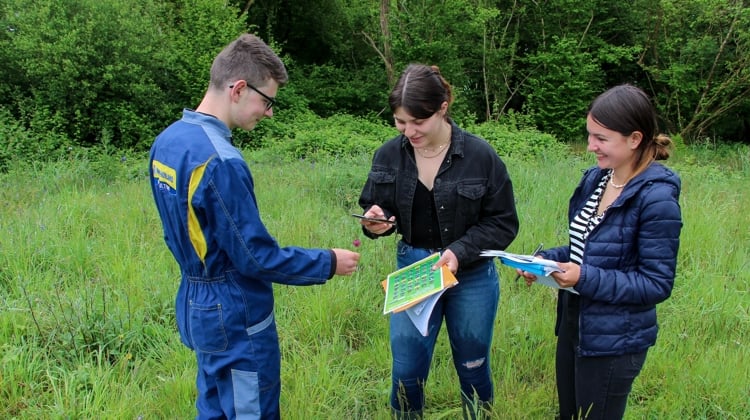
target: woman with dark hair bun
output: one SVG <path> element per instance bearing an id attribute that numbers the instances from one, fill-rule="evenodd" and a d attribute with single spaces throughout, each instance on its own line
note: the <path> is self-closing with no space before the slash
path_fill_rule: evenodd
<path id="1" fill-rule="evenodd" d="M 621 85 L 605 91 L 593 101 L 587 115 L 588 151 L 596 155 L 597 165 L 585 172 L 570 201 L 569 212 L 569 245 L 540 251 L 539 256 L 556 261 L 563 271 L 551 274 L 562 288 L 572 287 L 576 293 L 561 289 L 558 295 L 556 331 L 558 338 L 556 354 L 556 376 L 560 415 L 560 419 L 619 419 L 623 417 L 632 384 L 641 371 L 649 347 L 655 344 L 657 334 L 656 305 L 669 297 L 673 288 L 682 222 L 679 201 L 681 185 L 679 176 L 656 161 L 666 159 L 670 156 L 671 138 L 658 132 L 656 112 L 647 95 L 640 89 L 630 85 Z M 519 271 L 531 284 L 535 275 Z"/>
<path id="2" fill-rule="evenodd" d="M 413 324 L 405 311 L 390 315 L 390 340 L 393 359 L 390 405 L 396 418 L 422 418 L 424 403 L 424 391 L 439 330 L 444 320 L 460 385 L 465 417 L 475 418 L 480 411 L 489 408 L 494 396 L 490 367 L 490 349 L 499 297 L 498 275 L 493 259 L 479 256 L 483 249 L 505 249 L 517 235 L 518 223 L 511 181 L 505 166 L 493 148 L 486 141 L 459 128 L 448 116 L 449 107 L 453 100 L 452 89 L 437 67 L 414 64 L 406 68 L 390 94 L 389 102 L 399 134 L 375 151 L 370 171 L 359 200 L 365 216 L 390 220 L 396 224 L 361 221 L 366 235 L 372 239 L 396 233 L 401 235 L 396 252 L 398 268 L 405 267 L 436 252 L 442 254 L 434 268 L 446 265 L 456 276 L 459 282 L 440 297 L 430 318 L 426 337 L 422 335 Z"/>

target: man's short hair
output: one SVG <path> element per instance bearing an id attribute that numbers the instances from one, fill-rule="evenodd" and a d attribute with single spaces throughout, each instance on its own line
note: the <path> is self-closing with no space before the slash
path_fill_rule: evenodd
<path id="1" fill-rule="evenodd" d="M 251 85 L 264 86 L 270 79 L 275 80 L 280 87 L 287 83 L 288 75 L 284 64 L 268 45 L 258 37 L 252 34 L 243 34 L 224 48 L 214 59 L 210 72 L 210 86 L 214 88 L 223 88 L 238 80 L 244 80 Z"/>

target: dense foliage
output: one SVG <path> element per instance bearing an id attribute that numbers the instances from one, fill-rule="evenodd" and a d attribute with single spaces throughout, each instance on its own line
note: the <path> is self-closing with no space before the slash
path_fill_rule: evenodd
<path id="1" fill-rule="evenodd" d="M 346 114 L 388 126 L 390 116 L 385 101 L 389 87 L 408 62 L 437 64 L 457 90 L 453 114 L 461 123 L 505 122 L 522 113 L 534 128 L 565 141 L 581 138 L 583 113 L 593 96 L 610 86 L 625 82 L 637 84 L 653 96 L 662 117 L 662 129 L 689 142 L 717 139 L 750 142 L 750 9 L 743 0 L 637 0 L 625 3 L 608 0 L 513 0 L 384 0 L 374 2 L 343 0 L 146 0 L 133 3 L 122 0 L 1 0 L 0 13 L 0 167 L 13 157 L 32 159 L 61 155 L 71 146 L 145 150 L 155 134 L 180 115 L 181 108 L 196 106 L 207 84 L 211 59 L 222 46 L 244 31 L 256 32 L 277 50 L 288 65 L 292 82 L 281 91 L 277 119 L 324 117 Z M 251 139 L 260 144 L 277 141 L 264 136 L 278 133 L 270 130 L 237 134 L 240 141 Z M 281 137 L 299 143 L 296 132 Z"/>
<path id="2" fill-rule="evenodd" d="M 66 141 L 81 146 L 111 145 L 120 148 L 143 148 L 151 137 L 173 119 L 181 106 L 194 106 L 207 85 L 209 65 L 218 48 L 245 29 L 233 10 L 221 7 L 215 0 L 200 0 L 167 2 L 150 0 L 135 2 L 120 0 L 44 0 L 31 3 L 21 0 L 3 0 L 0 4 L 0 81 L 0 107 L 7 118 L 0 125 L 0 142 L 18 144 L 19 139 L 12 139 L 9 126 L 20 125 L 30 134 L 22 146 L 24 157 L 37 158 L 64 151 Z M 0 159 L 15 152 L 2 147 Z"/>

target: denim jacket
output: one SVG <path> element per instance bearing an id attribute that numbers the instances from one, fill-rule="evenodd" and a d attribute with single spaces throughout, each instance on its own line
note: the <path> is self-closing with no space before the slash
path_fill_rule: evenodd
<path id="1" fill-rule="evenodd" d="M 456 255 L 461 269 L 468 268 L 483 258 L 479 256 L 480 251 L 486 249 L 504 250 L 516 237 L 519 224 L 515 206 L 512 184 L 504 164 L 495 151 L 486 141 L 461 129 L 451 120 L 451 145 L 436 175 L 433 188 L 435 204 L 442 243 Z M 405 136 L 399 135 L 388 141 L 375 152 L 370 171 L 359 200 L 360 206 L 366 211 L 375 204 L 382 208 L 387 217 L 396 216 L 397 225 L 381 236 L 386 236 L 398 232 L 407 243 L 411 243 L 413 202 L 418 180 L 414 150 Z M 365 229 L 364 234 L 371 238 L 379 237 Z"/>

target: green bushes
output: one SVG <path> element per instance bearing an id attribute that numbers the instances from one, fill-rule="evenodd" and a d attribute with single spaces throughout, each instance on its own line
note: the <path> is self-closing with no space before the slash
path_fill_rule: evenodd
<path id="1" fill-rule="evenodd" d="M 531 159 L 536 158 L 542 155 L 553 156 L 562 156 L 568 153 L 569 149 L 565 144 L 558 142 L 554 136 L 540 132 L 537 130 L 529 128 L 523 129 L 517 129 L 496 123 L 483 123 L 466 128 L 471 132 L 487 140 L 499 154 L 501 156 L 512 156 L 522 159 Z"/>
<path id="2" fill-rule="evenodd" d="M 293 158 L 318 158 L 334 156 L 350 156 L 365 153 L 371 153 L 384 142 L 397 134 L 396 130 L 381 123 L 369 121 L 363 118 L 346 115 L 336 115 L 328 118 L 312 117 L 298 125 L 295 125 L 295 133 L 292 137 L 279 139 L 272 147 L 278 150 L 285 156 Z"/>
<path id="3" fill-rule="evenodd" d="M 377 119 L 370 119 L 348 115 L 336 115 L 326 118 L 318 117 L 308 111 L 296 113 L 292 121 L 286 115 L 283 120 L 264 121 L 252 134 L 252 149 L 264 149 L 261 153 L 274 155 L 276 159 L 285 160 L 306 159 L 319 160 L 364 154 L 369 155 L 385 142 L 398 134 L 394 127 Z M 542 133 L 532 128 L 517 128 L 494 122 L 479 124 L 465 126 L 467 130 L 487 140 L 498 152 L 501 156 L 514 156 L 526 159 L 542 156 L 562 156 L 570 149 L 551 135 Z"/>
<path id="4" fill-rule="evenodd" d="M 652 96 L 666 132 L 683 135 L 687 145 L 711 137 L 735 141 L 747 139 L 748 83 L 748 7 L 740 2 L 708 2 L 697 0 L 651 2 L 640 0 L 632 7 L 615 2 L 525 1 L 512 3 L 452 0 L 440 11 L 405 2 L 354 2 L 341 0 L 311 1 L 146 0 L 135 2 L 124 0 L 5 0 L 0 3 L 0 103 L 19 125 L 45 144 L 33 155 L 44 157 L 71 144 L 85 147 L 97 145 L 108 135 L 114 147 L 145 150 L 155 135 L 176 118 L 183 107 L 195 107 L 206 89 L 211 61 L 218 51 L 241 32 L 259 33 L 281 55 L 289 70 L 290 84 L 278 94 L 288 104 L 327 117 L 343 113 L 362 116 L 383 113 L 389 87 L 408 62 L 437 64 L 455 89 L 457 100 L 452 109 L 457 120 L 467 122 L 501 120 L 510 112 L 526 112 L 534 127 L 567 142 L 576 141 L 583 132 L 582 116 L 590 100 L 607 87 L 627 81 L 642 87 Z M 236 134 L 240 143 L 251 137 L 246 133 Z"/>
<path id="5" fill-rule="evenodd" d="M 234 11 L 221 2 L 214 0 L 163 2 L 152 0 L 133 2 L 122 0 L 41 0 L 31 4 L 22 0 L 6 0 L 0 7 L 0 62 L 0 79 L 5 81 L 0 88 L 0 103 L 31 136 L 51 141 L 38 153 L 26 152 L 45 159 L 48 149 L 59 149 L 68 141 L 80 146 L 101 145 L 105 136 L 118 148 L 146 149 L 154 136 L 178 115 L 181 108 L 196 104 L 207 84 L 210 61 L 220 48 L 244 30 Z"/>
<path id="6" fill-rule="evenodd" d="M 22 123 L 15 119 L 7 109 L 0 107 L 0 173 L 5 171 L 15 162 L 30 162 L 42 158 L 56 158 L 66 151 L 69 146 L 67 138 L 60 134 L 54 132 L 38 133 L 24 127 Z"/>

